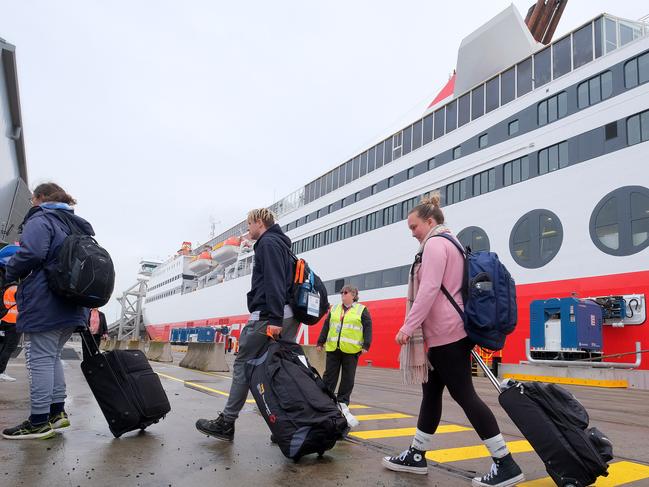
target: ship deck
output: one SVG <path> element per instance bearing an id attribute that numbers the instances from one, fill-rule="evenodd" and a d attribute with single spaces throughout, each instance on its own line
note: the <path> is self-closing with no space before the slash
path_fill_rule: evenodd
<path id="1" fill-rule="evenodd" d="M 346 441 L 340 442 L 320 460 L 313 454 L 296 463 L 285 458 L 269 440 L 269 430 L 250 399 L 236 425 L 236 437 L 233 443 L 221 442 L 196 432 L 193 424 L 198 417 L 215 417 L 226 401 L 231 379 L 229 373 L 206 373 L 177 367 L 181 355 L 175 352 L 175 364 L 152 364 L 161 377 L 172 406 L 172 412 L 162 421 L 143 432 L 126 434 L 120 439 L 113 438 L 79 368 L 79 360 L 65 360 L 65 369 L 68 385 L 68 410 L 73 426 L 50 440 L 14 441 L 0 440 L 0 486 L 134 486 L 265 485 L 303 486 L 315 480 L 321 485 L 344 486 L 467 486 L 474 472 L 485 472 L 491 464 L 488 455 L 460 408 L 445 394 L 441 427 L 437 435 L 437 446 L 430 456 L 428 475 L 399 474 L 385 470 L 381 465 L 381 456 L 400 452 L 408 446 L 415 427 L 421 393 L 418 387 L 401 385 L 398 370 L 360 367 L 353 395 L 353 411 L 362 422 Z M 587 408 L 593 425 L 604 431 L 613 442 L 615 458 L 611 463 L 609 478 L 598 478 L 597 486 L 648 486 L 649 480 L 649 391 L 567 386 Z M 504 435 L 527 478 L 521 486 L 553 486 L 538 458 L 498 404 L 495 390 L 485 378 L 475 378 L 476 390 L 495 413 Z M 14 426 L 29 414 L 28 379 L 23 358 L 10 361 L 7 372 L 18 379 L 15 383 L 0 383 L 0 427 Z"/>

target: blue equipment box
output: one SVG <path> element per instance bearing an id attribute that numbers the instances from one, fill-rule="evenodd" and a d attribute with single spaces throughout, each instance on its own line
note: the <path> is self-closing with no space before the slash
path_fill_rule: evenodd
<path id="1" fill-rule="evenodd" d="M 533 350 L 552 351 L 556 352 L 565 351 L 577 351 L 582 350 L 599 353 L 602 349 L 602 308 L 592 300 L 582 300 L 572 298 L 554 298 L 546 300 L 536 300 L 531 303 L 530 336 L 530 345 Z"/>

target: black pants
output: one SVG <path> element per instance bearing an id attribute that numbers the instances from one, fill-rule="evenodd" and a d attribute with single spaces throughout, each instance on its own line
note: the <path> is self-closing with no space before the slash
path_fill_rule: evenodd
<path id="1" fill-rule="evenodd" d="M 92 355 L 84 340 L 84 339 L 88 339 L 92 338 L 97 345 L 97 349 L 98 348 L 101 341 L 101 336 L 100 334 L 94 335 L 90 335 L 90 333 L 85 333 L 85 337 L 82 337 L 82 354 L 83 360 L 85 360 Z"/>
<path id="2" fill-rule="evenodd" d="M 359 354 L 347 354 L 338 349 L 332 352 L 327 352 L 326 357 L 326 369 L 322 380 L 331 392 L 335 393 L 335 390 L 342 367 L 342 374 L 338 390 L 337 397 L 338 401 L 348 405 L 350 401 L 350 397 L 354 386 L 355 376 Z"/>
<path id="3" fill-rule="evenodd" d="M 471 370 L 471 351 L 474 345 L 467 337 L 454 343 L 436 347 L 431 347 L 428 352 L 428 357 L 433 367 L 428 376 L 428 383 L 422 384 L 423 396 L 417 426 L 421 431 L 431 434 L 435 433 L 441 418 L 443 389 L 447 387 L 451 396 L 461 407 L 472 425 L 482 440 L 494 437 L 500 433 L 499 427 L 493 414 L 489 408 L 478 396 L 473 386 Z"/>
<path id="4" fill-rule="evenodd" d="M 16 350 L 19 342 L 21 334 L 16 332 L 14 325 L 5 329 L 5 334 L 0 345 L 0 374 L 4 373 L 7 365 L 12 353 Z"/>

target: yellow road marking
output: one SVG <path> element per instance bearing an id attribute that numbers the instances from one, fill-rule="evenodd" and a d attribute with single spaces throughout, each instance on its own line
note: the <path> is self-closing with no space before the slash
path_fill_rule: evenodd
<path id="1" fill-rule="evenodd" d="M 412 418 L 413 416 L 401 413 L 380 413 L 382 414 L 377 414 L 355 415 L 356 419 L 360 421 L 374 420 L 397 419 L 408 418 Z"/>
<path id="2" fill-rule="evenodd" d="M 596 487 L 611 487 L 620 486 L 632 482 L 644 479 L 649 478 L 649 466 L 627 461 L 621 461 L 610 464 L 608 471 L 609 473 L 608 477 L 599 477 L 594 485 Z M 549 476 L 542 478 L 518 484 L 521 487 L 551 487 L 556 485 Z"/>
<path id="3" fill-rule="evenodd" d="M 608 380 L 590 379 L 569 377 L 540 376 L 524 374 L 513 374 L 503 374 L 503 378 L 510 378 L 521 381 L 533 381 L 585 386 L 609 388 L 628 388 L 628 384 L 627 380 Z"/>
<path id="4" fill-rule="evenodd" d="M 351 409 L 366 409 L 370 408 L 369 406 L 357 404 L 353 404 L 348 406 L 350 410 Z"/>
<path id="5" fill-rule="evenodd" d="M 351 436 L 363 439 L 371 439 L 388 438 L 397 437 L 412 436 L 416 433 L 416 428 L 398 428 L 394 429 L 385 429 L 361 431 L 357 431 L 349 433 L 349 436 Z M 449 433 L 465 431 L 472 431 L 472 428 L 456 425 L 442 425 L 437 428 L 436 433 Z"/>
<path id="6" fill-rule="evenodd" d="M 477 445 L 475 446 L 450 448 L 430 451 L 426 453 L 426 458 L 435 462 L 442 463 L 481 458 L 490 457 L 488 449 L 483 445 Z M 520 453 L 533 451 L 532 446 L 525 440 L 518 440 L 507 443 L 511 453 Z"/>
<path id="7" fill-rule="evenodd" d="M 158 375 L 168 379 L 180 382 L 193 388 L 204 390 L 228 397 L 229 397 L 229 393 L 206 386 L 194 382 L 181 379 L 158 372 Z M 251 399 L 247 399 L 245 403 L 255 403 L 255 401 Z"/>

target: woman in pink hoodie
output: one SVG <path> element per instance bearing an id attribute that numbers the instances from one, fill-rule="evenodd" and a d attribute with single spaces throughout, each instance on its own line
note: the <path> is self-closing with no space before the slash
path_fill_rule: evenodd
<path id="1" fill-rule="evenodd" d="M 448 388 L 450 395 L 461 407 L 494 459 L 489 473 L 473 479 L 472 486 L 506 487 L 522 481 L 524 477 L 509 451 L 492 412 L 476 393 L 472 380 L 470 355 L 474 345 L 466 335 L 462 318 L 449 300 L 454 299 L 463 309 L 462 288 L 464 269 L 464 257 L 452 242 L 445 237 L 433 238 L 443 233 L 453 238 L 449 229 L 444 226 L 444 215 L 439 205 L 440 197 L 436 193 L 423 199 L 408 215 L 408 225 L 413 235 L 421 244 L 410 273 L 406 320 L 394 339 L 402 346 L 400 358 L 401 368 L 407 383 L 422 383 L 423 396 L 415 436 L 410 447 L 399 455 L 383 458 L 383 465 L 390 470 L 423 474 L 427 473 L 426 451 L 435 449 L 434 435 L 441 418 L 443 389 Z"/>

